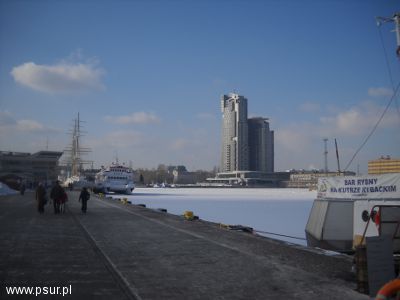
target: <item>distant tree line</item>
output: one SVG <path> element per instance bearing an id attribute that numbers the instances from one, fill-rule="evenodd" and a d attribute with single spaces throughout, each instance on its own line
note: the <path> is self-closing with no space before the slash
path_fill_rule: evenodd
<path id="1" fill-rule="evenodd" d="M 159 184 L 163 183 L 172 184 L 174 179 L 173 170 L 177 169 L 182 172 L 187 172 L 186 167 L 182 166 L 168 166 L 163 164 L 159 164 L 157 168 L 147 169 L 140 168 L 135 170 L 135 183 L 138 184 L 148 185 L 149 184 Z M 213 171 L 198 170 L 191 172 L 195 178 L 195 182 L 205 182 L 206 179 L 210 177 L 215 177 L 218 168 L 214 167 Z"/>

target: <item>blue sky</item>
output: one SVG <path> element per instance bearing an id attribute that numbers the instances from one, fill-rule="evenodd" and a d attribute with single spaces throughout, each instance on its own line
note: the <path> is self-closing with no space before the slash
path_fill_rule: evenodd
<path id="1" fill-rule="evenodd" d="M 157 1 L 10 1 L 0 0 L 0 150 L 32 152 L 45 149 L 47 142 L 49 150 L 63 150 L 69 143 L 68 130 L 79 111 L 86 133 L 82 143 L 93 150 L 88 157 L 98 166 L 112 162 L 118 152 L 119 161 L 132 162 L 134 167 L 155 167 L 159 164 L 184 164 L 189 169 L 210 169 L 219 164 L 221 126 L 220 95 L 235 91 L 248 98 L 250 116 L 270 117 L 270 126 L 275 132 L 275 165 L 277 171 L 292 168 L 323 168 L 323 138 L 328 137 L 329 169 L 335 169 L 334 138 L 338 140 L 342 167 L 346 164 L 371 130 L 391 97 L 392 86 L 385 60 L 383 45 L 386 49 L 394 85 L 400 81 L 400 61 L 395 57 L 396 41 L 392 23 L 376 27 L 375 16 L 392 16 L 400 7 L 396 1 L 182 1 L 175 0 Z M 400 114 L 394 102 L 375 133 L 353 162 L 349 169 L 366 171 L 368 160 L 385 155 L 400 157 Z"/>

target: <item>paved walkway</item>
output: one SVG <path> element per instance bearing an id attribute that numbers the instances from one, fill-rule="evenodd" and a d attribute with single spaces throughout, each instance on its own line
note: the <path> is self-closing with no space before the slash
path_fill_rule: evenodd
<path id="1" fill-rule="evenodd" d="M 350 272 L 351 262 L 349 258 L 325 256 L 296 246 L 288 246 L 284 243 L 244 233 L 228 231 L 208 222 L 200 221 L 185 221 L 180 217 L 131 205 L 124 205 L 117 201 L 93 198 L 88 203 L 88 214 L 81 214 L 77 199 L 78 193 L 70 193 L 67 213 L 63 215 L 54 215 L 49 204 L 44 215 L 38 215 L 32 194 L 0 197 L 0 299 L 6 296 L 6 286 L 30 286 L 43 293 L 38 297 L 11 296 L 15 299 L 31 298 L 44 299 L 57 299 L 63 296 L 42 295 L 45 291 L 50 292 L 59 286 L 59 292 L 71 290 L 71 295 L 65 295 L 69 299 L 369 299 L 354 291 L 355 283 L 349 280 L 352 276 Z"/>

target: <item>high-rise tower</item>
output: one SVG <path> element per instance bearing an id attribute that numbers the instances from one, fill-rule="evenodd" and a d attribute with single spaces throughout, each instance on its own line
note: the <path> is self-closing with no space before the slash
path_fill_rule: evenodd
<path id="1" fill-rule="evenodd" d="M 246 170 L 249 170 L 248 134 L 247 105 L 247 99 L 244 97 L 234 93 L 230 93 L 229 95 L 223 95 L 221 98 L 222 124 L 222 140 L 221 163 L 221 171 L 226 172 Z"/>
<path id="2" fill-rule="evenodd" d="M 254 118 L 248 118 L 248 126 L 249 132 L 248 136 L 249 148 L 249 167 L 251 171 L 258 171 L 271 173 L 274 172 L 274 131 L 270 131 L 268 119 L 260 117 L 256 117 Z"/>

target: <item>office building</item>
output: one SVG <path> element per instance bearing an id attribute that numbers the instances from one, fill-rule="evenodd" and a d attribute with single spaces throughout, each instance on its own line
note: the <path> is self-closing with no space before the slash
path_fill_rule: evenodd
<path id="1" fill-rule="evenodd" d="M 268 119 L 260 117 L 254 118 L 248 118 L 248 132 L 249 154 L 249 170 L 254 171 L 267 172 L 271 173 L 274 172 L 274 131 L 270 131 Z"/>
<path id="2" fill-rule="evenodd" d="M 382 156 L 381 158 L 374 160 L 369 161 L 368 164 L 368 174 L 376 174 L 395 173 L 399 173 L 400 171 L 400 159 L 394 159 L 389 156 Z"/>
<path id="3" fill-rule="evenodd" d="M 217 184 L 224 183 L 238 185 L 260 185 L 277 186 L 280 177 L 273 176 L 274 168 L 274 132 L 270 130 L 268 119 L 261 117 L 247 118 L 247 98 L 234 93 L 221 96 L 222 127 L 221 173 L 217 174 L 217 178 L 211 178 L 207 179 L 208 182 Z"/>
<path id="4" fill-rule="evenodd" d="M 247 99 L 244 97 L 234 93 L 230 93 L 229 95 L 223 95 L 221 98 L 222 124 L 222 140 L 221 163 L 221 172 L 228 172 L 244 170 L 249 170 L 248 130 L 247 109 Z"/>
<path id="5" fill-rule="evenodd" d="M 5 180 L 8 178 L 14 178 L 17 180 L 24 181 L 28 183 L 32 183 L 41 181 L 45 181 L 49 183 L 52 181 L 57 180 L 58 176 L 58 162 L 63 152 L 55 151 L 40 151 L 32 154 L 28 153 L 0 151 L 0 177 Z"/>

